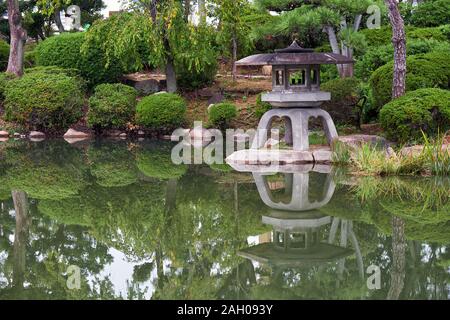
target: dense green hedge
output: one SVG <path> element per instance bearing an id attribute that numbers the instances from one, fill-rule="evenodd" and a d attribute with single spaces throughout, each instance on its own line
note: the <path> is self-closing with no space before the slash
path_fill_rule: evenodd
<path id="1" fill-rule="evenodd" d="M 44 66 L 58 66 L 64 68 L 74 68 L 79 69 L 82 77 L 88 82 L 89 86 L 93 86 L 100 83 L 109 82 L 116 82 L 122 73 L 120 63 L 112 62 L 107 68 L 105 59 L 99 47 L 90 47 L 86 54 L 82 54 L 80 50 L 85 40 L 85 33 L 65 33 L 61 35 L 51 37 L 45 40 L 38 45 L 35 50 L 36 64 Z"/>
<path id="2" fill-rule="evenodd" d="M 409 40 L 413 39 L 426 40 L 433 39 L 437 41 L 450 41 L 450 24 L 435 27 L 423 28 L 418 28 L 410 26 L 405 26 L 406 32 L 406 38 Z M 370 49 L 381 46 L 389 44 L 392 42 L 392 30 L 390 25 L 381 27 L 380 29 L 364 29 L 359 32 L 365 35 L 366 41 Z"/>
<path id="3" fill-rule="evenodd" d="M 4 92 L 8 81 L 14 78 L 11 74 L 4 73 L 0 73 L 0 105 L 4 99 Z"/>
<path id="4" fill-rule="evenodd" d="M 36 71 L 12 80 L 7 83 L 4 94 L 5 119 L 8 121 L 13 121 L 26 126 L 32 129 L 45 130 L 54 130 L 65 129 L 80 119 L 82 115 L 83 99 L 83 94 L 78 81 L 74 78 L 62 73 L 49 74 L 49 73 Z"/>
<path id="5" fill-rule="evenodd" d="M 133 88 L 129 86 L 121 84 L 101 84 L 95 88 L 95 93 L 89 98 L 89 110 L 87 116 L 87 122 L 89 126 L 96 128 L 110 128 L 108 127 L 119 128 L 124 127 L 128 122 L 132 122 L 134 118 L 136 107 L 136 103 L 137 91 Z"/>
<path id="6" fill-rule="evenodd" d="M 393 60 L 394 49 L 391 43 L 377 47 L 374 47 L 367 51 L 362 57 L 358 58 L 355 67 L 355 76 L 364 80 L 368 80 L 373 71 L 389 62 Z M 412 39 L 407 41 L 407 54 L 408 56 L 427 53 L 433 51 L 450 51 L 450 43 L 445 41 L 437 41 L 433 39 L 425 40 Z"/>
<path id="7" fill-rule="evenodd" d="M 388 138 L 403 143 L 414 140 L 422 139 L 422 131 L 431 137 L 435 136 L 439 132 L 444 132 L 450 128 L 450 91 L 434 88 L 427 88 L 409 92 L 405 95 L 386 104 L 380 111 L 380 122 Z"/>
<path id="8" fill-rule="evenodd" d="M 2 71 L 6 70 L 8 62 L 9 55 L 9 51 L 10 49 L 8 44 L 4 41 L 0 39 L 0 71 Z"/>
<path id="9" fill-rule="evenodd" d="M 153 129 L 171 129 L 175 128 L 183 123 L 185 118 L 186 108 L 187 108 L 186 103 L 183 98 L 176 94 L 164 93 L 160 93 L 158 94 L 154 94 L 143 98 L 137 105 L 136 118 L 138 124 Z"/>
<path id="10" fill-rule="evenodd" d="M 407 38 L 410 39 L 414 39 L 412 38 L 424 40 L 429 39 L 433 39 L 439 41 L 450 41 L 450 25 L 446 24 L 448 25 L 443 25 L 438 27 L 422 28 L 409 28 L 407 32 Z"/>
<path id="11" fill-rule="evenodd" d="M 237 110 L 235 105 L 231 103 L 220 103 L 212 106 L 209 111 L 209 117 L 208 115 L 210 125 L 217 126 L 221 128 L 225 128 L 237 115 Z"/>
<path id="12" fill-rule="evenodd" d="M 407 66 L 406 87 L 407 91 L 412 91 L 421 88 L 428 88 L 437 87 L 445 89 L 449 87 L 450 73 L 450 52 L 443 52 L 433 52 L 422 55 L 411 56 L 407 58 Z M 379 108 L 391 100 L 392 90 L 393 68 L 393 62 L 390 62 L 374 71 L 369 81 L 372 89 L 375 107 Z"/>
<path id="13" fill-rule="evenodd" d="M 412 25 L 420 27 L 432 27 L 439 26 L 450 22 L 450 1 L 446 0 L 435 0 L 421 3 L 416 9 L 415 7 L 413 14 L 411 15 L 410 22 Z"/>

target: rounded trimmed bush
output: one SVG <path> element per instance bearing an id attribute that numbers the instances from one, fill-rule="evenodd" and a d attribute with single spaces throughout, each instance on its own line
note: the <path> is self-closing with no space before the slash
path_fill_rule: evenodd
<path id="1" fill-rule="evenodd" d="M 187 169 L 186 165 L 182 164 L 180 165 L 174 164 L 171 158 L 171 150 L 169 146 L 161 148 L 153 148 L 140 150 L 137 154 L 137 167 L 145 176 L 149 177 L 163 180 L 180 178 L 182 176 L 186 173 Z"/>
<path id="2" fill-rule="evenodd" d="M 180 125 L 184 122 L 187 106 L 185 100 L 177 94 L 165 93 L 161 93 L 159 94 L 155 94 L 145 97 L 137 104 L 136 117 L 137 123 L 143 126 L 153 129 L 172 129 Z"/>
<path id="3" fill-rule="evenodd" d="M 406 91 L 413 91 L 422 88 L 428 88 L 437 87 L 445 89 L 449 88 L 450 78 L 450 52 L 438 51 L 440 52 L 431 52 L 426 54 L 413 56 L 407 58 Z M 392 91 L 393 67 L 393 60 L 385 65 L 375 70 L 369 80 L 375 105 L 378 109 L 390 101 L 391 101 Z"/>
<path id="4" fill-rule="evenodd" d="M 83 94 L 77 79 L 68 76 L 64 74 L 52 74 L 40 72 L 33 72 L 7 82 L 4 95 L 5 120 L 9 121 L 13 121 L 33 129 L 44 130 L 54 130 L 65 129 L 80 119 L 82 115 L 83 99 Z"/>
<path id="5" fill-rule="evenodd" d="M 2 71 L 6 70 L 8 62 L 9 56 L 9 52 L 10 48 L 8 44 L 3 40 L 0 39 L 0 71 Z"/>
<path id="6" fill-rule="evenodd" d="M 405 95 L 386 104 L 380 111 L 380 121 L 382 126 L 386 133 L 388 139 L 396 140 L 402 143 L 423 138 L 421 130 L 429 136 L 436 136 L 438 131 L 444 132 L 450 128 L 450 91 L 434 88 L 427 88 L 409 92 Z"/>
<path id="7" fill-rule="evenodd" d="M 209 123 L 212 125 L 219 126 L 217 127 L 224 128 L 232 120 L 237 117 L 237 110 L 235 105 L 230 103 L 220 103 L 212 106 L 209 111 Z"/>
<path id="8" fill-rule="evenodd" d="M 103 187 L 113 188 L 127 186 L 137 182 L 137 170 L 135 164 L 133 155 L 127 150 L 126 145 L 107 143 L 93 146 L 88 151 L 89 160 L 91 164 L 90 171 L 93 177 L 95 177 L 97 184 Z"/>
<path id="9" fill-rule="evenodd" d="M 95 93 L 89 98 L 89 110 L 87 116 L 87 122 L 89 126 L 97 128 L 111 128 L 109 127 L 120 128 L 126 126 L 127 123 L 133 121 L 136 108 L 137 91 L 132 87 L 122 84 L 101 84 L 95 88 Z"/>
<path id="10" fill-rule="evenodd" d="M 95 86 L 96 84 L 108 82 L 117 82 L 122 73 L 122 69 L 119 62 L 112 62 L 106 68 L 106 60 L 102 53 L 100 47 L 90 47 L 86 54 L 81 54 L 81 48 L 85 40 L 85 33 L 65 33 L 60 35 L 48 38 L 40 43 L 35 50 L 35 57 L 37 65 L 46 66 L 56 66 L 64 68 L 75 68 L 80 70 L 80 75 L 88 82 L 89 86 Z"/>

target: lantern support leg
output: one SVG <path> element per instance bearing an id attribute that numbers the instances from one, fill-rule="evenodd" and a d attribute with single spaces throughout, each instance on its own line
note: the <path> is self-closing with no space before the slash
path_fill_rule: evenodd
<path id="1" fill-rule="evenodd" d="M 274 119 L 279 118 L 284 119 L 286 123 L 286 128 L 285 139 L 287 144 L 292 144 L 294 151 L 309 151 L 309 120 L 311 117 L 316 118 L 320 118 L 322 122 L 324 131 L 329 145 L 331 145 L 338 136 L 334 123 L 329 113 L 319 108 L 276 108 L 270 110 L 264 114 L 260 121 L 255 138 L 250 149 L 262 149 L 268 139 L 268 134 L 271 129 L 271 125 Z"/>

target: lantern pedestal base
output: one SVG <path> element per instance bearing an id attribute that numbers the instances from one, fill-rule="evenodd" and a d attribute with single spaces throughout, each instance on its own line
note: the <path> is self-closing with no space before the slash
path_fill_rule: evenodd
<path id="1" fill-rule="evenodd" d="M 268 139 L 268 134 L 270 131 L 273 120 L 280 118 L 286 121 L 286 131 L 287 143 L 292 144 L 294 151 L 309 151 L 309 132 L 308 127 L 310 118 L 320 118 L 322 121 L 323 127 L 328 143 L 330 146 L 334 140 L 338 138 L 338 134 L 333 121 L 329 113 L 319 108 L 291 108 L 287 109 L 277 108 L 268 111 L 264 114 L 259 123 L 256 135 L 251 147 L 251 149 L 260 149 L 264 147 Z"/>

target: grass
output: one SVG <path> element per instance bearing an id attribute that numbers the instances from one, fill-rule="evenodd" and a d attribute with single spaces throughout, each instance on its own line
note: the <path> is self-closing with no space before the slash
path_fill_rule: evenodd
<path id="1" fill-rule="evenodd" d="M 450 175 L 450 151 L 442 148 L 444 140 L 443 136 L 432 140 L 427 138 L 424 134 L 424 149 L 418 154 L 397 153 L 387 154 L 386 150 L 367 144 L 363 144 L 360 148 L 353 149 L 341 143 L 334 144 L 334 149 L 333 162 L 352 166 L 357 173 L 365 175 L 413 175 L 417 174 L 443 176 Z"/>

